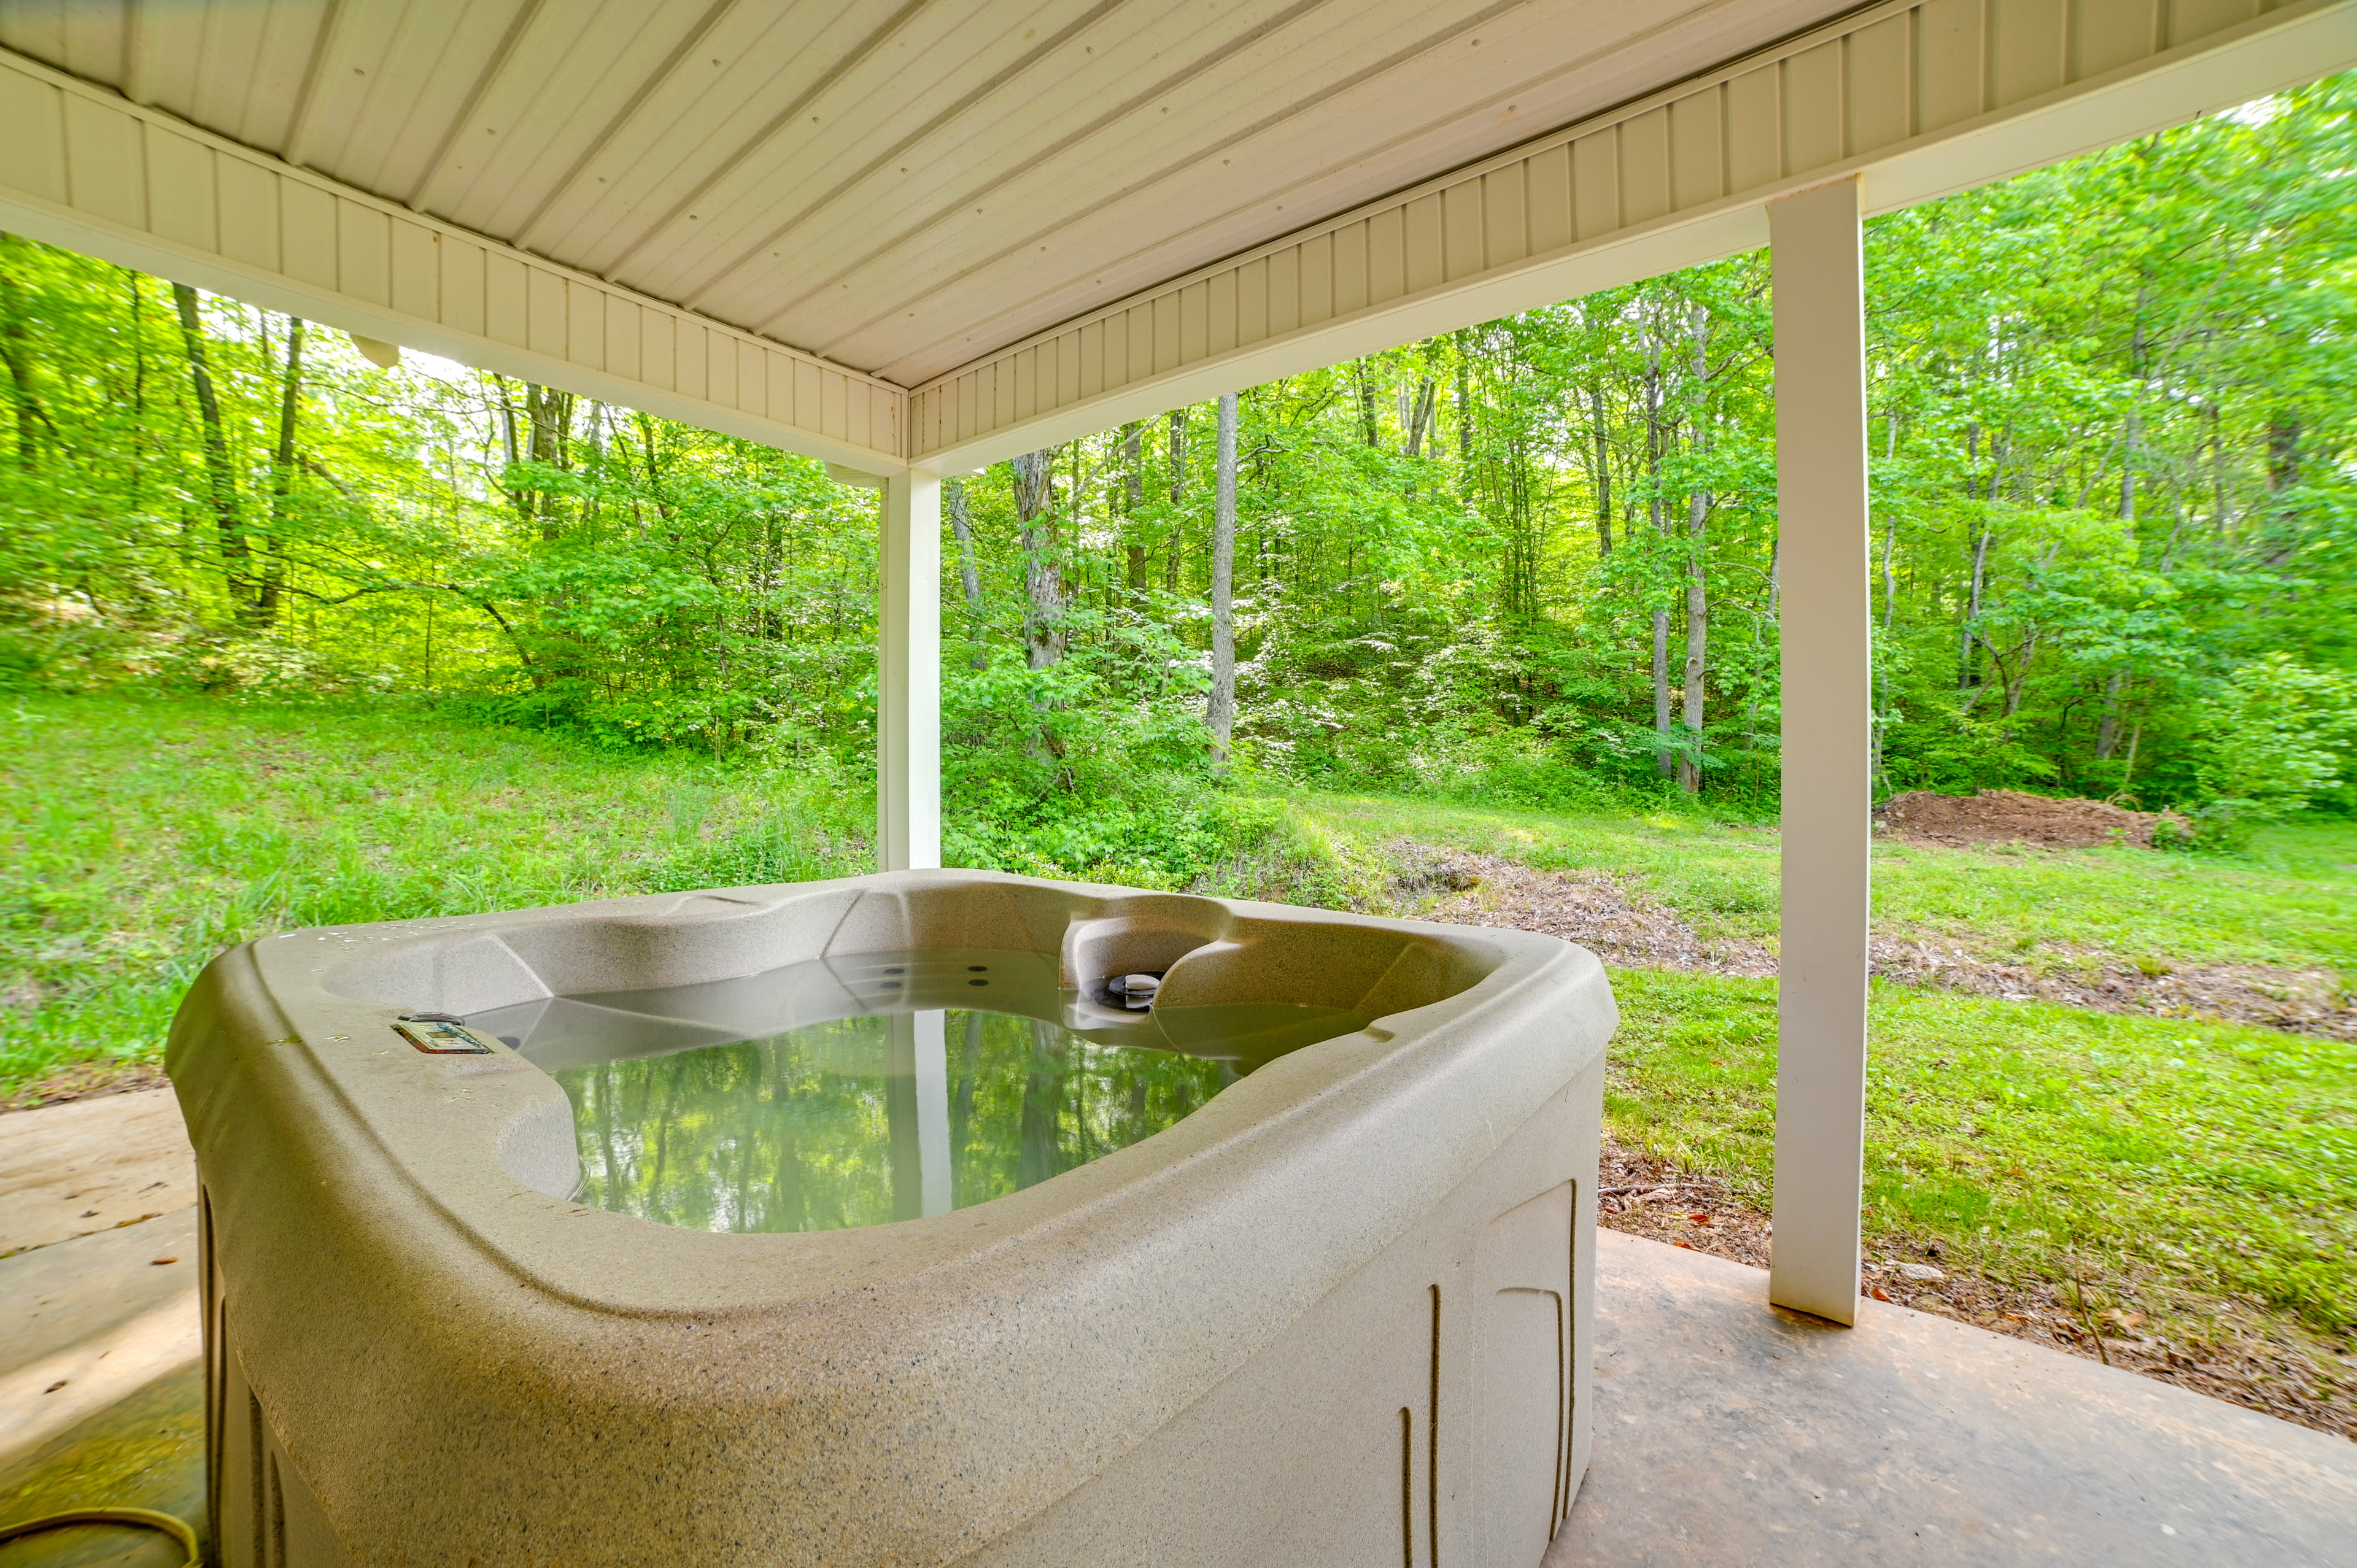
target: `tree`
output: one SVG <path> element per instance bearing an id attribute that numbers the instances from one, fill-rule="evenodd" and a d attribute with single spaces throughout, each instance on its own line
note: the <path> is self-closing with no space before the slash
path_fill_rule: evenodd
<path id="1" fill-rule="evenodd" d="M 1234 721 L 1235 662 L 1233 640 L 1233 559 L 1237 517 L 1238 398 L 1230 392 L 1218 399 L 1216 481 L 1211 588 L 1212 684 L 1207 707 L 1211 764 L 1217 773 L 1228 768 Z"/>

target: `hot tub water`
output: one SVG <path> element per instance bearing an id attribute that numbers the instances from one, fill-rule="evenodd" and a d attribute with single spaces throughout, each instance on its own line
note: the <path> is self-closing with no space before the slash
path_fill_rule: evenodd
<path id="1" fill-rule="evenodd" d="M 468 1015 L 468 1027 L 500 1038 L 556 1078 L 572 1104 L 583 1177 L 580 1201 L 668 1225 L 718 1232 L 805 1231 L 882 1223 L 975 1205 L 1032 1185 L 1164 1130 L 1275 1056 L 1365 1026 L 1369 1018 L 1337 1008 L 1265 1004 L 1144 1008 L 1119 986 L 1062 991 L 1055 961 L 1025 951 L 931 950 L 823 959 L 759 974 L 695 985 L 563 996 Z"/>

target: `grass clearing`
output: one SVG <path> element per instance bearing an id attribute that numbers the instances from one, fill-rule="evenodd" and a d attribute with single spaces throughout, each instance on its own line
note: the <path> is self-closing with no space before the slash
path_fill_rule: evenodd
<path id="1" fill-rule="evenodd" d="M 617 754 L 552 736 L 462 724 L 396 710 L 245 706 L 215 703 L 20 696 L 0 706 L 0 1093 L 74 1062 L 154 1059 L 182 990 L 222 948 L 275 929 L 519 908 L 635 893 L 843 875 L 872 865 L 864 779 L 846 783 L 818 760 L 790 770 L 726 767 L 690 756 Z"/>
<path id="2" fill-rule="evenodd" d="M 867 779 L 839 778 L 823 760 L 789 769 L 597 750 L 570 740 L 391 710 L 26 696 L 0 706 L 0 1092 L 74 1063 L 153 1061 L 182 988 L 220 948 L 274 929 L 521 907 L 647 891 L 841 875 L 868 866 Z M 2093 1011 L 1877 983 L 1871 995 L 1868 1232 L 1938 1240 L 1957 1262 L 1996 1278 L 2083 1281 L 2088 1312 L 2136 1316 L 2185 1338 L 2278 1331 L 2346 1351 L 2357 1310 L 2357 1045 L 2227 1024 Z M 2275 830 L 2233 859 L 2120 850 L 2027 853 L 1878 846 L 1878 920 L 1991 950 L 2115 950 L 2156 963 L 2235 961 L 2357 971 L 2345 910 L 2357 907 L 2357 826 L 2326 822 Z M 1773 831 L 1664 810 L 1640 817 L 1565 817 L 1364 797 L 1297 796 L 1247 802 L 1270 831 L 1199 873 L 1200 890 L 1372 908 L 1398 895 L 1385 846 L 1400 839 L 1501 856 L 1540 868 L 1608 871 L 1666 905 L 1704 935 L 1773 940 L 1778 845 Z M 1720 1176 L 1764 1204 L 1772 1173 L 1774 982 L 1623 968 L 1609 1120 L 1620 1142 Z"/>

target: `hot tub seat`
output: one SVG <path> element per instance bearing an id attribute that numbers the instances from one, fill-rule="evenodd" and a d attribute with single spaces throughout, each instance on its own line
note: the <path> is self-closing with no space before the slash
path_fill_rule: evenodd
<path id="1" fill-rule="evenodd" d="M 1188 1564 L 1536 1564 L 1587 1466 L 1587 1346 L 1603 1051 L 1617 1015 L 1600 964 L 1559 939 L 978 873 L 929 871 L 290 933 L 231 950 L 202 974 L 176 1019 L 167 1060 L 199 1155 L 213 1509 L 222 1563 Z M 1372 1015 L 1369 1027 L 1279 1056 L 1148 1140 L 983 1205 L 862 1230 L 719 1235 L 658 1225 L 571 1201 L 579 1175 L 570 1106 L 552 1078 L 517 1054 L 425 1056 L 390 1027 L 401 1012 L 475 1013 L 557 993 L 696 983 L 825 956 L 950 947 L 1056 955 L 1069 988 L 1129 971 L 1168 972 L 1157 1006 L 1286 1000 Z"/>

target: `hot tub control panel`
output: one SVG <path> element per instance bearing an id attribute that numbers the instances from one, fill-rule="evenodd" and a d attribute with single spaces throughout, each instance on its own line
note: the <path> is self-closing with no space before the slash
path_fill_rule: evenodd
<path id="1" fill-rule="evenodd" d="M 454 1015 L 436 1013 L 416 1013 L 404 1015 L 392 1026 L 417 1050 L 430 1054 L 490 1054 L 491 1047 L 464 1028 L 461 1019 Z"/>

